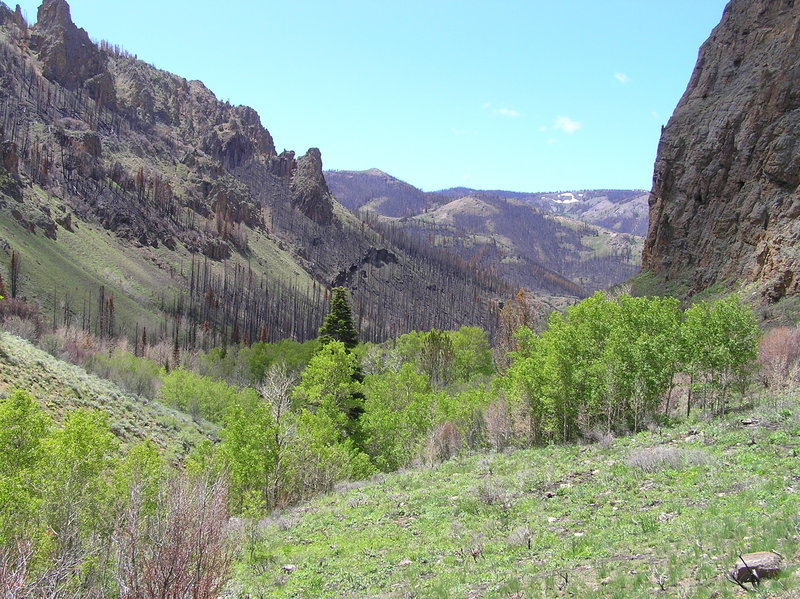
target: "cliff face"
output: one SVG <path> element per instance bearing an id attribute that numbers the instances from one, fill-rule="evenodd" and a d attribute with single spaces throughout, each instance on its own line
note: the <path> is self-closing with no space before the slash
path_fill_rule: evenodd
<path id="1" fill-rule="evenodd" d="M 733 281 L 758 282 L 764 289 L 764 298 L 771 302 L 800 291 L 800 252 L 795 251 L 800 237 L 800 189 L 800 26 L 800 3 L 793 0 L 732 0 L 725 10 L 721 22 L 701 48 L 689 85 L 664 131 L 659 144 L 650 203 L 650 223 L 642 258 L 644 267 L 670 280 L 686 281 L 694 292 L 718 282 Z"/>

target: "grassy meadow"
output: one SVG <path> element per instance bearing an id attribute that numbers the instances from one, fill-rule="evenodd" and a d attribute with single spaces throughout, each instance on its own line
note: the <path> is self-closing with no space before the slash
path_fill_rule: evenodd
<path id="1" fill-rule="evenodd" d="M 721 419 L 680 422 L 670 428 L 583 445 L 561 445 L 456 458 L 440 465 L 374 477 L 370 482 L 347 485 L 296 508 L 270 517 L 247 531 L 251 543 L 241 556 L 234 590 L 251 597 L 655 597 L 717 598 L 746 596 L 746 592 L 725 577 L 741 552 L 778 551 L 788 566 L 779 579 L 766 581 L 756 590 L 758 596 L 789 598 L 800 594 L 796 557 L 800 543 L 800 417 L 795 396 L 786 395 Z"/>

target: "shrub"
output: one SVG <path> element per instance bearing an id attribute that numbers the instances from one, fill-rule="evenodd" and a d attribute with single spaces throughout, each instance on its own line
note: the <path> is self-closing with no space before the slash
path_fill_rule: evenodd
<path id="1" fill-rule="evenodd" d="M 517 528 L 511 532 L 507 539 L 507 543 L 512 546 L 524 546 L 530 549 L 531 547 L 531 542 L 532 532 L 528 526 L 523 526 Z"/>
<path id="2" fill-rule="evenodd" d="M 38 337 L 35 323 L 29 320 L 24 319 L 17 316 L 7 316 L 3 322 L 3 327 L 8 333 L 27 340 L 34 343 Z"/>
<path id="3" fill-rule="evenodd" d="M 775 389 L 783 389 L 797 382 L 800 359 L 800 325 L 792 328 L 782 327 L 770 330 L 762 337 L 759 348 L 759 355 L 758 359 L 765 385 Z"/>
<path id="4" fill-rule="evenodd" d="M 89 354 L 84 361 L 84 368 L 102 377 L 113 381 L 129 392 L 153 399 L 157 396 L 160 385 L 161 368 L 158 364 L 146 358 L 139 358 L 131 354 L 118 350 L 109 355 L 100 354 Z"/>
<path id="5" fill-rule="evenodd" d="M 176 369 L 163 376 L 159 395 L 162 401 L 168 405 L 189 414 L 195 418 L 203 418 L 216 423 L 221 423 L 228 407 L 238 403 L 247 411 L 258 402 L 257 393 L 252 389 L 240 390 L 223 382 L 182 369 Z"/>
<path id="6" fill-rule="evenodd" d="M 148 514 L 134 488 L 130 506 L 118 523 L 115 538 L 118 565 L 119 595 L 121 599 L 179 598 L 210 599 L 218 597 L 228 579 L 234 555 L 234 546 L 231 542 L 230 525 L 226 509 L 228 488 L 222 480 L 207 482 L 182 477 L 175 480 L 161 496 L 155 514 Z"/>
<path id="7" fill-rule="evenodd" d="M 462 446 L 462 440 L 458 429 L 452 422 L 446 421 L 435 426 L 429 433 L 426 448 L 426 458 L 429 465 L 433 465 L 450 459 L 458 454 Z"/>
<path id="8" fill-rule="evenodd" d="M 713 457 L 705 451 L 694 449 L 683 449 L 670 446 L 655 446 L 634 451 L 627 459 L 627 466 L 637 468 L 649 473 L 654 473 L 666 469 L 678 469 L 695 466 L 705 466 L 713 463 Z"/>
<path id="9" fill-rule="evenodd" d="M 486 428 L 486 432 L 489 443 L 495 451 L 501 451 L 509 445 L 512 436 L 511 421 L 509 414 L 508 407 L 505 401 L 501 399 L 490 404 L 484 411 L 484 419 Z"/>
<path id="10" fill-rule="evenodd" d="M 0 323 L 2 323 L 6 331 L 29 340 L 34 341 L 40 337 L 44 329 L 44 322 L 37 306 L 30 304 L 19 298 L 13 298 L 0 301 Z"/>

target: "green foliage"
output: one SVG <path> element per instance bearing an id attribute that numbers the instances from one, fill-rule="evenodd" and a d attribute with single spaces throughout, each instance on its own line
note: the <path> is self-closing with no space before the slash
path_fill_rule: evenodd
<path id="1" fill-rule="evenodd" d="M 420 452 L 421 444 L 434 422 L 433 408 L 435 404 L 427 375 L 417 371 L 413 364 L 405 363 L 398 372 L 389 372 L 367 376 L 364 381 L 365 411 L 360 420 L 366 439 L 366 449 L 380 470 L 391 471 L 407 466 Z"/>
<path id="2" fill-rule="evenodd" d="M 285 463 L 288 496 L 296 500 L 309 497 L 316 493 L 330 491 L 335 483 L 353 478 L 364 478 L 374 471 L 367 456 L 357 448 L 354 442 L 346 433 L 348 422 L 347 416 L 334 404 L 331 397 L 327 397 L 313 410 L 303 409 L 297 417 L 296 436 L 287 449 Z"/>
<path id="3" fill-rule="evenodd" d="M 489 377 L 493 375 L 495 370 L 493 365 L 491 348 L 485 331 L 478 327 L 463 326 L 456 331 L 451 332 L 454 354 L 453 368 L 455 380 L 463 382 L 467 382 L 476 377 Z"/>
<path id="4" fill-rule="evenodd" d="M 13 476 L 20 472 L 34 467 L 39 464 L 43 456 L 42 439 L 47 435 L 51 425 L 51 421 L 40 407 L 26 391 L 17 389 L 11 391 L 5 399 L 0 400 L 0 476 Z"/>
<path id="5" fill-rule="evenodd" d="M 292 394 L 297 413 L 296 435 L 291 450 L 287 451 L 287 479 L 293 482 L 295 496 L 306 496 L 311 492 L 330 489 L 334 483 L 349 477 L 364 477 L 372 471 L 368 458 L 359 448 L 363 437 L 358 417 L 363 410 L 362 384 L 358 382 L 354 376 L 358 369 L 358 363 L 354 354 L 350 353 L 344 343 L 339 341 L 330 341 L 322 346 L 302 374 L 300 382 Z"/>
<path id="6" fill-rule="evenodd" d="M 133 446 L 121 460 L 115 474 L 116 486 L 115 493 L 117 501 L 122 506 L 135 490 L 140 494 L 140 499 L 145 513 L 152 513 L 156 508 L 159 492 L 166 481 L 168 472 L 167 467 L 155 444 L 151 441 L 147 440 Z"/>
<path id="7" fill-rule="evenodd" d="M 730 380 L 745 381 L 756 358 L 758 332 L 752 312 L 733 297 L 711 304 L 697 304 L 687 311 L 684 319 L 676 300 L 668 298 L 636 298 L 625 296 L 613 301 L 598 293 L 568 309 L 564 315 L 553 314 L 545 331 L 540 336 L 523 327 L 516 335 L 520 350 L 511 354 L 512 363 L 500 385 L 511 400 L 518 435 L 533 443 L 555 440 L 566 441 L 599 430 L 607 432 L 642 428 L 660 409 L 663 397 L 672 386 L 675 374 L 685 370 L 727 390 Z"/>
<path id="8" fill-rule="evenodd" d="M 358 345 L 358 332 L 355 327 L 350 306 L 347 299 L 347 290 L 342 287 L 337 287 L 332 290 L 333 294 L 329 311 L 324 320 L 319 332 L 320 342 L 324 344 L 334 341 L 339 341 L 350 351 Z"/>
<path id="9" fill-rule="evenodd" d="M 256 386 L 261 382 L 269 368 L 274 364 L 284 364 L 289 371 L 301 372 L 307 365 L 320 345 L 316 338 L 302 343 L 289 339 L 284 339 L 274 343 L 258 342 L 248 346 L 221 348 L 214 348 L 198 355 L 195 370 L 200 374 L 223 380 L 232 385 L 242 386 L 247 385 Z"/>
<path id="10" fill-rule="evenodd" d="M 101 411 L 77 410 L 69 414 L 62 429 L 55 430 L 45 443 L 47 458 L 43 466 L 43 513 L 49 526 L 63 537 L 73 534 L 73 527 L 80 534 L 85 535 L 98 528 L 113 526 L 107 507 L 114 493 L 110 474 L 116 466 L 115 457 L 119 446 L 110 429 L 109 418 Z"/>
<path id="11" fill-rule="evenodd" d="M 268 369 L 275 364 L 283 364 L 289 372 L 301 372 L 309 363 L 319 347 L 319 341 L 315 339 L 301 343 L 290 339 L 285 339 L 274 343 L 255 343 L 248 348 L 241 348 L 240 353 L 246 360 L 248 368 L 249 378 L 252 383 L 258 383 L 262 381 Z"/>
<path id="12" fill-rule="evenodd" d="M 724 409 L 729 387 L 734 384 L 742 385 L 753 371 L 758 352 L 759 331 L 755 317 L 750 308 L 744 305 L 737 296 L 733 295 L 713 303 L 700 302 L 687 309 L 682 329 L 684 366 L 691 375 L 700 379 L 709 388 L 719 392 L 712 394 L 715 409 Z"/>
<path id="13" fill-rule="evenodd" d="M 11 541 L 23 537 L 35 520 L 40 504 L 40 498 L 35 490 L 39 471 L 46 455 L 43 443 L 50 430 L 51 421 L 35 401 L 24 390 L 12 390 L 7 398 L 0 400 L 0 547 L 7 546 Z"/>
<path id="14" fill-rule="evenodd" d="M 97 375 L 115 382 L 126 391 L 153 399 L 157 396 L 162 370 L 161 366 L 152 360 L 142 357 L 137 357 L 130 353 L 118 350 L 108 355 L 102 353 L 90 354 L 84 362 L 84 367 Z"/>
<path id="15" fill-rule="evenodd" d="M 316 409 L 325 402 L 333 408 L 345 414 L 360 406 L 360 400 L 355 396 L 361 389 L 361 385 L 355 380 L 354 376 L 359 366 L 356 357 L 349 352 L 345 344 L 340 341 L 331 341 L 322 346 L 302 373 L 300 382 L 293 394 L 297 408 Z"/>
<path id="16" fill-rule="evenodd" d="M 269 408 L 265 403 L 260 402 L 246 409 L 237 403 L 229 407 L 225 416 L 223 428 L 220 432 L 222 442 L 220 446 L 220 456 L 230 478 L 230 497 L 233 508 L 240 512 L 258 508 L 274 507 L 274 501 L 270 501 L 270 493 L 274 488 L 273 476 L 277 459 L 276 425 Z"/>
<path id="17" fill-rule="evenodd" d="M 425 334 L 418 358 L 418 362 L 423 372 L 427 374 L 433 386 L 440 389 L 454 380 L 454 369 L 455 353 L 452 340 L 449 334 L 434 329 Z"/>
<path id="18" fill-rule="evenodd" d="M 203 418 L 216 423 L 222 423 L 226 410 L 231 406 L 237 403 L 243 406 L 254 406 L 258 401 L 258 395 L 251 387 L 241 390 L 226 383 L 207 376 L 198 375 L 188 370 L 180 368 L 171 371 L 163 376 L 159 399 L 168 405 L 190 414 L 196 418 Z"/>
<path id="19" fill-rule="evenodd" d="M 384 471 L 391 471 L 408 466 L 423 455 L 427 443 L 437 426 L 447 424 L 452 426 L 466 446 L 475 449 L 483 446 L 483 412 L 493 398 L 493 392 L 480 387 L 467 388 L 457 392 L 433 391 L 427 373 L 419 371 L 413 363 L 404 363 L 398 372 L 391 371 L 367 376 L 364 381 L 365 409 L 361 422 L 366 440 L 365 448 L 378 468 Z"/>
<path id="20" fill-rule="evenodd" d="M 491 376 L 494 372 L 491 352 L 485 332 L 481 328 L 465 326 L 456 331 L 441 331 L 434 329 L 427 332 L 419 332 L 415 331 L 402 335 L 398 338 L 392 351 L 398 356 L 401 363 L 413 363 L 416 367 L 427 375 L 434 387 L 443 387 L 453 383 L 469 383 L 473 378 Z"/>

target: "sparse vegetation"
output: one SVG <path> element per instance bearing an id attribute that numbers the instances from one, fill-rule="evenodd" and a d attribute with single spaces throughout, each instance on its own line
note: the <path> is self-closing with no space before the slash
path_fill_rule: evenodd
<path id="1" fill-rule="evenodd" d="M 793 481 L 800 478 L 792 447 L 800 441 L 797 418 L 778 427 L 741 424 L 750 417 L 741 413 L 728 417 L 680 424 L 670 428 L 617 439 L 608 447 L 565 445 L 453 459 L 435 467 L 383 476 L 357 489 L 324 495 L 284 515 L 294 522 L 288 531 L 275 520 L 265 520 L 262 536 L 239 569 L 243 592 L 281 597 L 469 596 L 546 598 L 572 595 L 580 597 L 739 597 L 743 592 L 725 578 L 740 553 L 775 550 L 785 557 L 789 566 L 777 580 L 763 581 L 760 594 L 787 599 L 800 591 L 794 556 L 800 546 L 799 504 Z M 285 563 L 296 566 L 290 575 L 280 569 Z"/>

